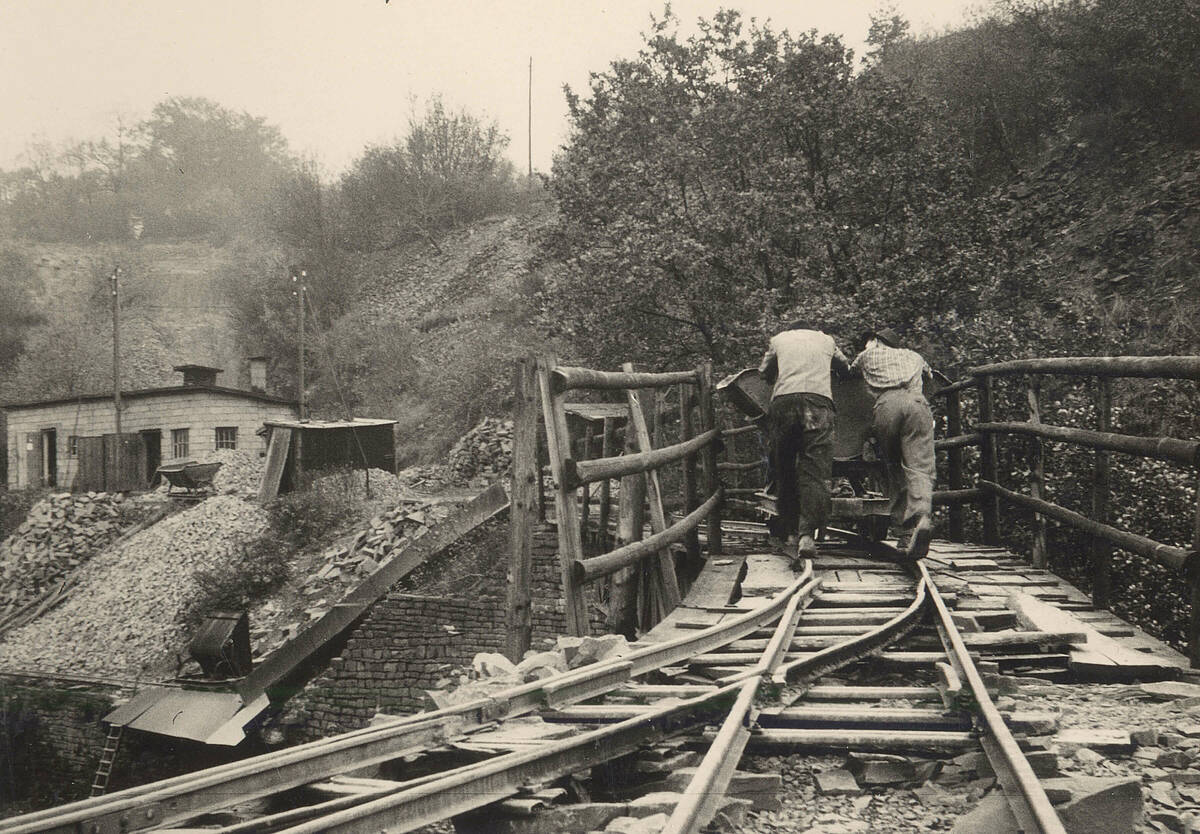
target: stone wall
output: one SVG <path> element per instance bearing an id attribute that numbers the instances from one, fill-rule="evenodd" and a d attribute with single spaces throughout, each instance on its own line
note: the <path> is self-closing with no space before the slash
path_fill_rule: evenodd
<path id="1" fill-rule="evenodd" d="M 129 396 L 123 400 L 122 431 L 126 433 L 161 430 L 161 454 L 164 461 L 173 457 L 172 429 L 189 429 L 189 456 L 215 448 L 216 427 L 237 427 L 237 448 L 257 452 L 265 452 L 265 441 L 256 434 L 266 420 L 291 420 L 297 413 L 292 405 L 257 398 L 248 392 L 243 394 L 198 388 L 194 390 L 171 389 L 161 392 Z M 7 483 L 10 488 L 24 488 L 30 484 L 30 462 L 26 450 L 27 434 L 56 429 L 57 484 L 59 488 L 69 488 L 77 468 L 78 459 L 70 455 L 70 436 L 98 436 L 115 432 L 115 416 L 111 399 L 89 399 L 80 401 L 10 409 L 7 413 Z M 33 480 L 41 474 L 39 465 Z"/>
<path id="2" fill-rule="evenodd" d="M 328 670 L 309 685 L 300 699 L 296 720 L 302 724 L 299 737 L 310 739 L 365 727 L 375 713 L 406 714 L 434 707 L 425 691 L 436 687 L 452 668 L 469 666 L 476 652 L 505 652 L 507 591 L 506 577 L 509 543 L 508 517 L 506 513 L 476 533 L 467 546 L 486 549 L 496 555 L 486 591 L 468 596 L 420 594 L 418 589 L 393 591 L 373 606 Z M 550 524 L 535 528 L 533 547 L 533 645 L 536 649 L 566 633 L 565 610 L 557 551 L 557 532 Z M 589 592 L 593 633 L 603 633 L 603 613 L 593 593 Z"/>
<path id="3" fill-rule="evenodd" d="M 88 795 L 106 734 L 100 722 L 102 717 L 112 709 L 119 692 L 105 687 L 51 688 L 45 680 L 0 676 L 0 707 L 3 718 L 3 733 L 0 737 L 0 760 L 6 764 L 0 773 L 0 795 L 9 801 L 19 800 L 33 807 L 44 807 L 83 798 Z"/>
<path id="4" fill-rule="evenodd" d="M 107 734 L 102 718 L 134 694 L 133 688 L 49 678 L 0 675 L 0 817 L 63 804 L 88 797 Z M 109 790 L 117 790 L 232 761 L 264 750 L 252 739 L 236 747 L 218 747 L 130 730 L 124 732 L 109 782 Z"/>

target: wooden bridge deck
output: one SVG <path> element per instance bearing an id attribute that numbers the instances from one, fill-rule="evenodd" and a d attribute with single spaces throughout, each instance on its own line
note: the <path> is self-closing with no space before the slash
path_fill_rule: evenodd
<path id="1" fill-rule="evenodd" d="M 1031 657 L 1029 665 L 1009 664 L 1010 672 L 1052 680 L 1083 680 L 1105 682 L 1182 677 L 1190 671 L 1186 656 L 1111 612 L 1094 609 L 1088 595 L 1049 571 L 1037 569 L 1003 548 L 935 540 L 925 563 L 943 592 L 952 596 L 953 608 L 964 631 L 1012 629 L 1086 635 L 1087 640 L 1074 643 L 1058 665 Z M 753 532 L 753 526 L 738 524 L 739 530 L 725 530 L 726 553 L 712 556 L 679 607 L 640 640 L 647 642 L 667 641 L 693 632 L 760 605 L 787 586 L 794 578 L 785 558 L 767 549 L 765 535 Z M 851 548 L 823 544 L 814 565 L 829 591 L 879 595 L 900 580 L 882 564 Z"/>

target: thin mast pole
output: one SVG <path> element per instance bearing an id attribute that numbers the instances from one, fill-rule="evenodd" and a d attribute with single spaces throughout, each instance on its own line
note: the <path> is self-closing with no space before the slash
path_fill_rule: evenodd
<path id="1" fill-rule="evenodd" d="M 527 109 L 528 121 L 527 125 L 528 149 L 528 180 L 531 188 L 532 186 L 532 55 L 529 60 L 528 99 Z"/>
<path id="2" fill-rule="evenodd" d="M 119 436 L 122 430 L 121 417 L 122 406 L 120 389 L 119 340 L 119 276 L 121 272 L 120 267 L 116 266 L 110 277 L 113 314 L 113 398 L 115 413 L 115 432 Z"/>

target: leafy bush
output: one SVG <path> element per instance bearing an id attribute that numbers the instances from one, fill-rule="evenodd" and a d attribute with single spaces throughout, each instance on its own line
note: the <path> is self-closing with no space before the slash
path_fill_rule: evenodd
<path id="1" fill-rule="evenodd" d="M 357 518 L 358 512 L 349 486 L 340 489 L 337 479 L 323 472 L 319 481 L 311 482 L 307 488 L 283 495 L 268 506 L 269 528 L 266 534 L 295 551 L 323 541 L 330 535 L 342 529 Z M 346 472 L 347 484 L 351 483 L 351 473 Z"/>
<path id="2" fill-rule="evenodd" d="M 189 628 L 197 628 L 206 613 L 215 610 L 243 610 L 272 592 L 288 579 L 294 566 L 296 553 L 304 548 L 326 541 L 330 535 L 344 529 L 348 522 L 356 519 L 357 511 L 348 491 L 329 486 L 329 481 L 322 479 L 323 488 L 301 490 L 281 496 L 268 506 L 269 526 L 259 538 L 245 547 L 233 562 L 217 570 L 201 571 L 195 577 L 200 591 L 180 619 Z"/>

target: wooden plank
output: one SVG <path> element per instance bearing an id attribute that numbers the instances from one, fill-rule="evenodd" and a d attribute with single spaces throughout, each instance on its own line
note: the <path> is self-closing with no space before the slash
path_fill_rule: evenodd
<path id="1" fill-rule="evenodd" d="M 270 437 L 263 477 L 259 489 L 258 499 L 261 504 L 274 499 L 278 494 L 283 473 L 292 441 L 293 429 L 276 426 L 270 428 Z"/>
<path id="2" fill-rule="evenodd" d="M 506 617 L 507 633 L 506 637 L 507 653 L 510 660 L 517 664 L 530 647 L 532 635 L 532 547 L 533 529 L 537 519 L 537 481 L 540 477 L 536 454 L 538 422 L 536 360 L 520 358 L 514 366 L 514 418 L 512 460 L 512 482 L 510 528 L 510 560 Z"/>
<path id="3" fill-rule="evenodd" d="M 675 568 L 674 560 L 669 548 L 664 548 L 658 555 L 658 576 L 663 596 L 663 603 L 668 611 L 676 607 L 681 600 Z M 640 451 L 647 453 L 653 450 L 651 437 L 638 392 L 632 389 L 626 391 L 631 421 Z M 650 512 L 651 529 L 656 535 L 667 529 L 667 525 L 661 496 L 661 488 L 657 471 L 651 470 L 645 474 Z M 626 372 L 633 373 L 633 363 L 625 363 L 623 368 Z"/>
<path id="4" fill-rule="evenodd" d="M 1070 653 L 1069 668 L 1074 672 L 1107 680 L 1125 679 L 1129 677 L 1145 675 L 1174 676 L 1181 668 L 1177 662 L 1149 656 L 1126 647 L 1074 616 L 1021 591 L 1014 591 L 1009 594 L 1009 604 L 1024 626 L 1047 631 L 1080 631 L 1086 635 L 1086 640 L 1075 646 Z"/>
<path id="5" fill-rule="evenodd" d="M 710 556 L 689 591 L 683 605 L 690 607 L 722 606 L 728 603 L 732 596 L 742 565 L 747 557 L 744 553 L 740 555 L 728 555 Z"/>
<path id="6" fill-rule="evenodd" d="M 555 507 L 558 533 L 560 572 L 566 607 L 566 629 L 570 636 L 586 636 L 589 632 L 589 619 L 582 588 L 572 577 L 572 564 L 583 557 L 582 540 L 577 511 L 575 490 L 566 487 L 565 460 L 571 456 L 570 441 L 564 408 L 565 394 L 553 394 L 550 378 L 555 369 L 555 361 L 551 356 L 537 361 L 537 371 L 550 464 L 555 484 Z"/>

